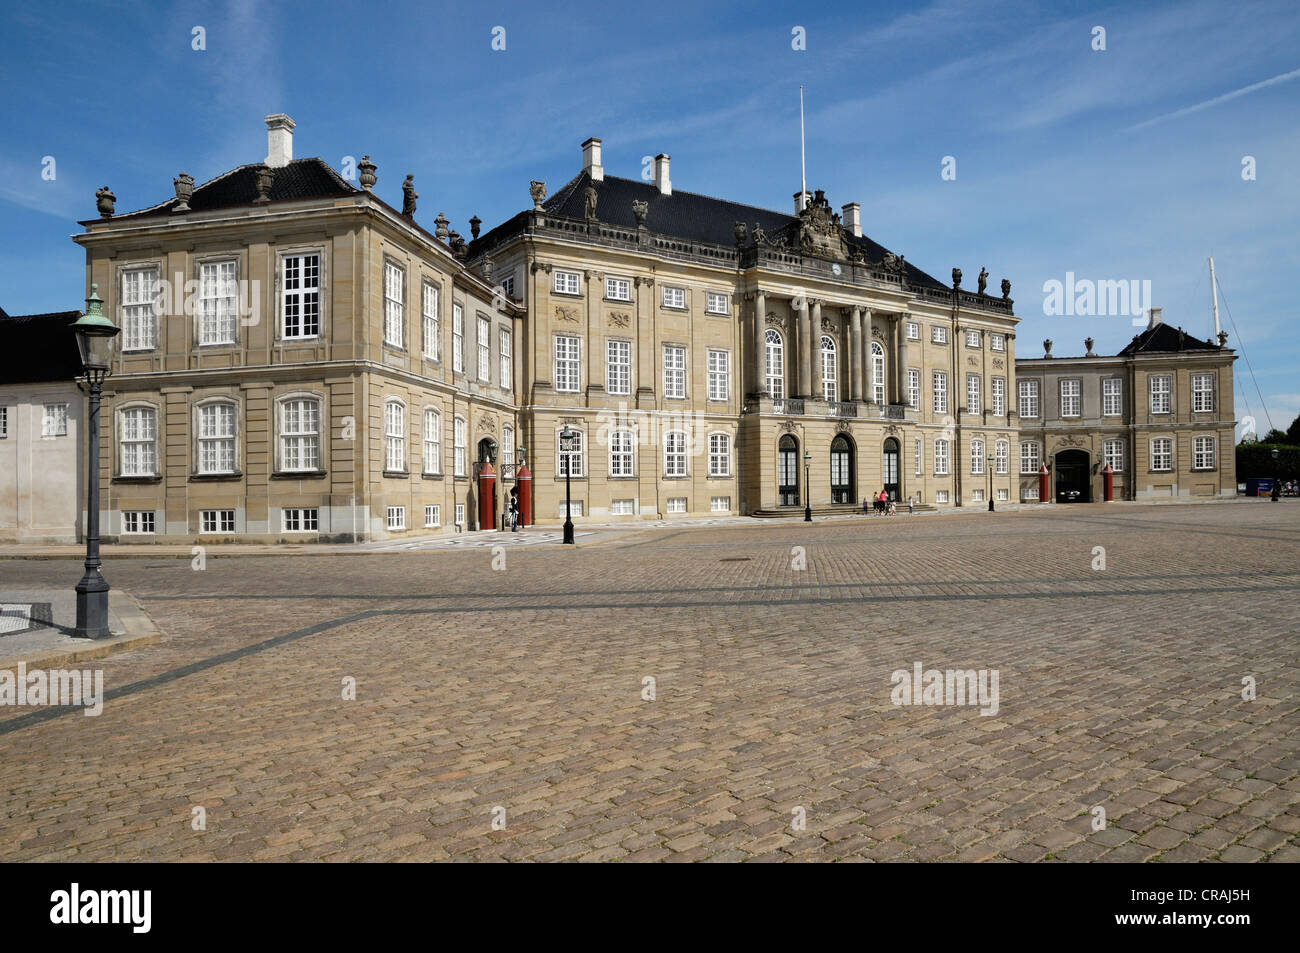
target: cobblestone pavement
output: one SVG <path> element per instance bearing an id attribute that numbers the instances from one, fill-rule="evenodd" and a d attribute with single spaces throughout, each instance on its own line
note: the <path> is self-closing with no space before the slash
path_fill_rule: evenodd
<path id="1" fill-rule="evenodd" d="M 1300 504 L 1056 508 L 997 514 L 652 528 L 563 547 L 209 560 L 201 573 L 180 559 L 110 561 L 108 580 L 131 591 L 169 636 L 161 644 L 100 660 L 109 694 L 99 718 L 71 708 L 0 708 L 0 856 L 7 860 L 241 859 L 838 860 L 1293 861 L 1299 859 Z M 891 673 L 913 668 L 998 670 L 997 713 L 968 705 L 893 705 Z M 74 584 L 80 568 L 67 561 L 0 561 L 0 590 Z M 346 678 L 356 679 L 356 700 L 342 699 Z M 206 811 L 206 830 L 193 830 L 197 807 Z"/>

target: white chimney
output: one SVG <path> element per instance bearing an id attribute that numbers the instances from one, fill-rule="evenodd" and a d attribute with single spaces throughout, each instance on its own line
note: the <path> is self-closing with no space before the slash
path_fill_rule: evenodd
<path id="1" fill-rule="evenodd" d="M 805 191 L 794 193 L 794 207 L 795 215 L 798 216 L 811 201 L 811 193 Z"/>
<path id="2" fill-rule="evenodd" d="M 1153 307 L 1149 309 L 1149 317 L 1148 330 L 1153 328 L 1162 323 L 1162 307 Z"/>
<path id="3" fill-rule="evenodd" d="M 663 195 L 671 195 L 671 184 L 669 176 L 669 166 L 670 156 L 662 153 L 654 158 L 654 180 L 659 192 Z"/>
<path id="4" fill-rule="evenodd" d="M 601 139 L 592 136 L 582 144 L 583 158 L 583 171 L 587 173 L 593 181 L 603 181 L 603 169 L 601 155 Z"/>
<path id="5" fill-rule="evenodd" d="M 293 157 L 293 130 L 296 124 L 288 115 L 280 113 L 265 117 L 268 139 L 268 153 L 264 163 L 271 168 L 281 168 L 289 164 Z"/>
<path id="6" fill-rule="evenodd" d="M 842 207 L 843 223 L 843 227 L 856 237 L 861 237 L 862 235 L 860 216 L 860 204 L 856 202 L 850 202 Z"/>

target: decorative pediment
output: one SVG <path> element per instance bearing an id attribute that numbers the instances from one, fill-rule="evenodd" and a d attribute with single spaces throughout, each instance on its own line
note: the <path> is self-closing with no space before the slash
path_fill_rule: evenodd
<path id="1" fill-rule="evenodd" d="M 796 423 L 793 419 L 787 419 L 781 422 L 780 426 L 781 432 L 791 433 L 795 432 L 797 428 Z"/>
<path id="2" fill-rule="evenodd" d="M 837 217 L 819 189 L 813 199 L 807 202 L 798 217 L 795 247 L 803 254 L 844 261 L 849 259 L 849 247 Z"/>
<path id="3" fill-rule="evenodd" d="M 851 433 L 851 423 L 847 420 L 842 418 L 837 420 L 836 428 L 837 432 L 846 433 Z"/>
<path id="4" fill-rule="evenodd" d="M 778 327 L 783 329 L 787 326 L 785 318 L 770 310 L 766 315 L 765 319 L 765 323 L 770 326 Z"/>
<path id="5" fill-rule="evenodd" d="M 881 341 L 886 341 L 886 336 L 880 327 L 873 325 L 871 329 L 872 337 L 873 337 Z"/>
<path id="6" fill-rule="evenodd" d="M 821 331 L 833 333 L 838 331 L 837 323 L 831 319 L 823 316 L 821 323 Z"/>

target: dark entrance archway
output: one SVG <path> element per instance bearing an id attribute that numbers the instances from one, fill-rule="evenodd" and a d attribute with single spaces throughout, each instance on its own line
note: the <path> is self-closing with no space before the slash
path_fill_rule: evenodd
<path id="1" fill-rule="evenodd" d="M 1090 456 L 1086 451 L 1077 449 L 1059 451 L 1055 456 L 1055 469 L 1056 503 L 1080 502 L 1090 502 Z"/>
<path id="2" fill-rule="evenodd" d="M 475 472 L 478 479 L 474 482 L 477 491 L 476 512 L 468 525 L 474 526 L 476 522 L 480 530 L 496 529 L 499 510 L 497 502 L 498 490 L 498 476 L 495 471 L 498 448 L 496 441 L 490 438 L 484 438 L 477 444 Z"/>
<path id="3" fill-rule="evenodd" d="M 901 486 L 899 481 L 900 465 L 900 445 L 897 439 L 891 437 L 886 439 L 883 446 L 882 465 L 882 477 L 883 487 L 890 500 L 897 501 L 900 497 Z"/>
<path id="4" fill-rule="evenodd" d="M 778 482 L 779 506 L 796 506 L 800 503 L 798 482 L 799 478 L 799 461 L 798 444 L 795 438 L 789 435 L 784 435 L 780 439 L 778 446 Z"/>
<path id="5" fill-rule="evenodd" d="M 831 443 L 830 456 L 830 475 L 831 503 L 836 504 L 851 504 L 855 502 L 853 480 L 853 452 L 851 442 L 843 435 L 837 435 Z"/>

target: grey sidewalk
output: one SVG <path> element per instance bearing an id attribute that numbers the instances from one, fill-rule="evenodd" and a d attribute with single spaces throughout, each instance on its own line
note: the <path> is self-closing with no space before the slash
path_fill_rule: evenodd
<path id="1" fill-rule="evenodd" d="M 109 594 L 109 624 L 112 635 L 109 639 L 95 640 L 73 637 L 76 615 L 75 579 L 70 579 L 68 587 L 57 589 L 0 589 L 0 669 L 12 669 L 24 661 L 29 667 L 48 666 L 91 659 L 158 641 L 162 633 L 133 598 L 123 590 L 111 590 Z"/>

